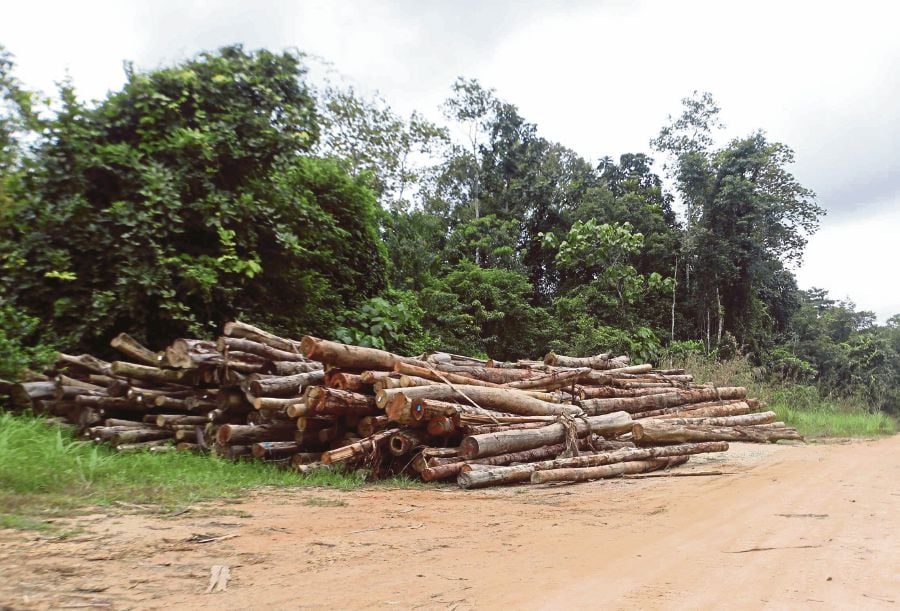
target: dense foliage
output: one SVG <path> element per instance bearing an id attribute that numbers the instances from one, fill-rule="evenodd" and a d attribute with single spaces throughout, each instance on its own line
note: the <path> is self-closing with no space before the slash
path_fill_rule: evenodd
<path id="1" fill-rule="evenodd" d="M 824 394 L 858 396 L 880 408 L 897 410 L 900 336 L 896 317 L 883 327 L 851 304 L 831 302 L 821 291 L 800 292 L 788 265 L 798 260 L 823 211 L 790 173 L 793 151 L 760 132 L 716 146 L 719 110 L 709 94 L 694 95 L 652 143 L 674 188 L 670 193 L 648 154 L 634 153 L 592 162 L 547 139 L 510 104 L 474 80 L 455 81 L 439 122 L 397 116 L 385 102 L 330 85 L 316 88 L 308 80 L 303 55 L 227 48 L 147 73 L 128 67 L 125 86 L 96 103 L 80 102 L 72 85 L 64 82 L 53 105 L 45 105 L 14 78 L 11 56 L 0 54 L 0 297 L 5 317 L 21 322 L 0 339 L 16 345 L 18 368 L 31 367 L 39 355 L 26 352 L 39 343 L 103 351 L 111 334 L 124 329 L 154 346 L 182 334 L 210 334 L 225 319 L 241 316 L 290 335 L 313 333 L 408 353 L 437 348 L 504 359 L 554 350 L 578 354 L 615 350 L 643 360 L 702 352 L 721 357 L 744 354 L 771 377 L 817 384 Z M 674 210 L 676 196 L 685 211 L 680 221 Z"/>

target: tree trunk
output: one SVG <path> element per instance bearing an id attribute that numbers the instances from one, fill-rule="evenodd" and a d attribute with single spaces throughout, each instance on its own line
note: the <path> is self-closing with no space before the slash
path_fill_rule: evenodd
<path id="1" fill-rule="evenodd" d="M 383 414 L 378 416 L 368 416 L 361 418 L 357 426 L 357 432 L 364 437 L 368 437 L 388 427 L 389 418 Z"/>
<path id="2" fill-rule="evenodd" d="M 322 453 L 321 460 L 322 464 L 328 465 L 346 462 L 352 459 L 360 459 L 375 453 L 378 448 L 387 444 L 390 437 L 401 430 L 393 428 L 381 431 L 357 442 L 340 448 Z"/>
<path id="3" fill-rule="evenodd" d="M 395 456 L 403 456 L 411 452 L 415 449 L 425 444 L 426 440 L 428 439 L 427 434 L 423 431 L 415 429 L 401 429 L 392 434 L 389 439 L 388 446 L 390 452 Z"/>
<path id="4" fill-rule="evenodd" d="M 140 364 L 151 366 L 159 366 L 160 359 L 158 355 L 141 344 L 131 336 L 125 333 L 121 333 L 110 341 L 110 346 Z"/>
<path id="5" fill-rule="evenodd" d="M 576 369 L 556 371 L 540 376 L 524 380 L 507 383 L 505 386 L 509 388 L 537 390 L 553 390 L 572 385 L 586 377 L 592 370 L 586 367 Z"/>
<path id="6" fill-rule="evenodd" d="M 685 390 L 664 394 L 654 394 L 641 397 L 598 399 L 585 400 L 580 403 L 585 412 L 590 415 L 596 415 L 620 410 L 634 413 L 654 410 L 701 402 L 722 400 L 743 399 L 746 395 L 746 389 L 742 387 L 722 387 L 724 388 Z"/>
<path id="7" fill-rule="evenodd" d="M 633 414 L 633 419 L 653 418 L 662 419 L 685 417 L 720 417 L 744 415 L 753 412 L 754 408 L 746 401 L 728 401 L 726 402 L 707 402 L 658 410 Z"/>
<path id="8" fill-rule="evenodd" d="M 216 345 L 218 351 L 224 353 L 238 352 L 249 353 L 270 361 L 288 361 L 305 362 L 308 360 L 297 352 L 293 350 L 285 350 L 273 347 L 264 343 L 249 339 L 223 336 L 218 338 Z"/>
<path id="9" fill-rule="evenodd" d="M 263 379 L 251 377 L 245 383 L 246 388 L 254 397 L 295 397 L 300 395 L 305 387 L 311 385 L 318 385 L 323 383 L 325 374 L 323 370 L 318 370 L 289 376 L 281 376 Z"/>
<path id="10" fill-rule="evenodd" d="M 215 440 L 221 445 L 244 445 L 267 441 L 288 441 L 294 439 L 296 428 L 295 423 L 289 421 L 257 426 L 229 424 L 224 424 L 219 427 Z"/>
<path id="11" fill-rule="evenodd" d="M 561 367 L 572 367 L 577 368 L 586 367 L 591 369 L 602 370 L 621 367 L 627 364 L 629 360 L 627 356 L 611 357 L 610 353 L 606 353 L 594 356 L 581 358 L 558 355 L 551 351 L 545 357 L 543 362 L 547 365 Z"/>
<path id="12" fill-rule="evenodd" d="M 582 413 L 580 408 L 573 406 L 556 404 L 537 399 L 523 391 L 512 389 L 502 389 L 477 386 L 440 384 L 436 385 L 401 389 L 380 391 L 376 396 L 377 405 L 383 409 L 386 408 L 393 395 L 402 392 L 408 399 L 417 399 L 421 398 L 464 402 L 468 404 L 474 403 L 482 408 L 522 415 L 559 415 L 564 414 L 576 416 Z"/>
<path id="13" fill-rule="evenodd" d="M 280 441 L 278 442 L 260 442 L 253 444 L 252 449 L 253 456 L 262 460 L 276 460 L 288 458 L 300 452 L 300 446 L 294 441 Z"/>
<path id="14" fill-rule="evenodd" d="M 396 362 L 405 362 L 413 364 L 422 364 L 421 360 L 397 355 L 384 351 L 372 348 L 353 346 L 316 338 L 311 336 L 305 336 L 301 343 L 301 350 L 307 358 L 345 369 L 351 369 L 364 370 L 373 369 L 392 370 Z"/>
<path id="15" fill-rule="evenodd" d="M 406 363 L 397 363 L 394 367 L 395 372 L 409 376 L 414 376 L 436 382 L 469 385 L 492 387 L 501 387 L 501 385 L 465 375 L 451 372 L 443 372 L 436 369 L 429 369 L 428 367 L 413 365 Z"/>
<path id="16" fill-rule="evenodd" d="M 520 451 L 563 442 L 566 437 L 566 428 L 561 422 L 537 429 L 513 430 L 465 437 L 462 441 L 460 447 L 464 457 L 469 459 Z M 586 436 L 593 433 L 605 436 L 629 432 L 633 424 L 630 415 L 624 412 L 616 412 L 602 416 L 597 416 L 576 420 L 574 425 L 579 436 Z"/>
<path id="17" fill-rule="evenodd" d="M 774 423 L 777 419 L 776 413 L 772 411 L 762 412 L 742 415 L 719 417 L 692 417 L 672 418 L 660 420 L 667 425 L 705 425 L 717 427 L 752 426 Z"/>
<path id="18" fill-rule="evenodd" d="M 229 337 L 243 338 L 262 343 L 276 349 L 301 354 L 299 341 L 282 338 L 273 334 L 248 324 L 236 321 L 225 323 L 223 334 Z"/>
<path id="19" fill-rule="evenodd" d="M 544 471 L 537 471 L 531 474 L 531 483 L 545 483 L 553 481 L 564 481 L 577 482 L 616 477 L 623 475 L 641 473 L 670 468 L 688 462 L 688 456 L 676 456 L 668 458 L 632 461 L 608 465 L 592 467 L 563 469 Z"/>
<path id="20" fill-rule="evenodd" d="M 141 365 L 120 361 L 115 361 L 111 363 L 111 371 L 117 375 L 136 379 L 158 384 L 177 384 L 189 386 L 195 385 L 198 380 L 198 376 L 194 371 L 186 370 L 167 370 L 154 367 Z"/>
<path id="21" fill-rule="evenodd" d="M 305 397 L 309 412 L 318 415 L 329 415 L 340 416 L 345 415 L 368 416 L 380 415 L 380 412 L 375 403 L 375 397 L 326 387 L 311 387 Z"/>
<path id="22" fill-rule="evenodd" d="M 580 386 L 578 394 L 580 401 L 589 399 L 606 398 L 628 398 L 658 394 L 666 394 L 672 392 L 671 388 L 628 389 L 609 386 Z"/>
<path id="23" fill-rule="evenodd" d="M 633 432 L 634 441 L 639 445 L 664 444 L 712 441 L 729 441 L 774 442 L 780 440 L 804 440 L 795 429 L 770 429 L 766 427 L 758 428 L 750 426 L 730 427 L 719 427 L 703 425 L 671 425 L 663 421 L 648 420 L 634 423 Z"/>

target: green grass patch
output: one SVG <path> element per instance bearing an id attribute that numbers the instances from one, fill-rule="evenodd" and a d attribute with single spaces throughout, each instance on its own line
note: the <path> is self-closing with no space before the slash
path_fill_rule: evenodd
<path id="1" fill-rule="evenodd" d="M 120 455 L 105 447 L 74 439 L 67 431 L 48 425 L 39 417 L 0 413 L 0 526 L 19 528 L 36 528 L 49 517 L 69 514 L 79 508 L 118 502 L 139 505 L 153 505 L 163 512 L 198 501 L 216 498 L 234 498 L 254 488 L 265 486 L 290 487 L 319 486 L 342 489 L 358 489 L 364 482 L 363 474 L 325 471 L 304 476 L 268 465 L 251 461 L 233 463 L 213 457 L 179 452 L 160 454 L 141 453 Z"/>

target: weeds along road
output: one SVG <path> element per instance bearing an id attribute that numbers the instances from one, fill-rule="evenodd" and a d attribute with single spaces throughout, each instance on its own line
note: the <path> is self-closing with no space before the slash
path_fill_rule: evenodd
<path id="1" fill-rule="evenodd" d="M 372 487 L 355 491 L 308 490 L 260 493 L 240 504 L 206 503 L 169 517 L 122 513 L 80 516 L 63 525 L 80 529 L 65 539 L 8 530 L 0 531 L 0 602 L 12 608 L 75 608 L 327 609 L 370 608 L 392 609 L 609 608 L 638 609 L 805 608 L 900 608 L 900 435 L 880 440 L 795 446 L 734 445 L 727 455 L 694 459 L 685 469 L 720 469 L 732 475 L 618 480 L 585 484 L 510 488 L 465 492 L 449 486 L 403 490 Z M 212 565 L 230 566 L 227 592 L 205 594 Z M 189 542 L 193 535 L 223 538 L 204 543 Z"/>

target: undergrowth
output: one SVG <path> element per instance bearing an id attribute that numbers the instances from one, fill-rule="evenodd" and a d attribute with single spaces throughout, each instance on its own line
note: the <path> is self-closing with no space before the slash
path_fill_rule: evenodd
<path id="1" fill-rule="evenodd" d="M 776 412 L 780 421 L 797 428 L 804 437 L 868 437 L 893 434 L 897 431 L 897 421 L 886 413 L 869 408 L 863 400 L 855 398 L 839 398 L 823 397 L 815 386 L 799 384 L 791 382 L 773 383 L 767 380 L 745 359 L 738 358 L 720 361 L 691 356 L 675 366 L 685 368 L 695 376 L 695 382 L 712 383 L 718 386 L 745 386 L 749 396 L 765 401 L 769 409 Z"/>

